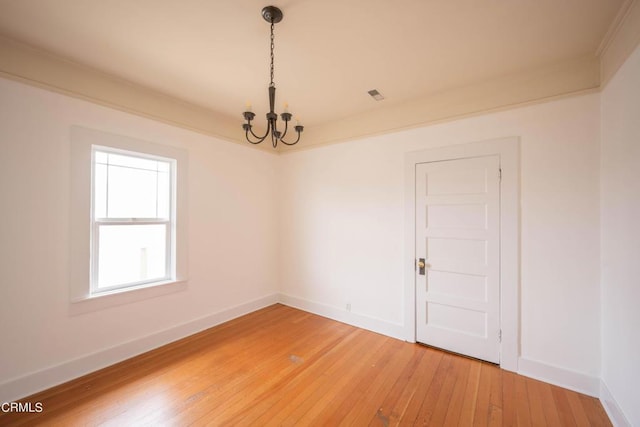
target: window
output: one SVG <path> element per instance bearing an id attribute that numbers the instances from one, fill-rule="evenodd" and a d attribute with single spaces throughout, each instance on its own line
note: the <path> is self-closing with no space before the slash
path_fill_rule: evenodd
<path id="1" fill-rule="evenodd" d="M 74 126 L 71 130 L 70 267 L 70 296 L 72 313 L 80 313 L 153 297 L 186 289 L 187 282 L 188 216 L 187 190 L 188 168 L 188 155 L 186 151 L 175 146 L 158 144 L 127 137 Z"/>
<path id="2" fill-rule="evenodd" d="M 91 294 L 128 287 L 168 281 L 174 279 L 175 263 L 173 244 L 175 209 L 175 160 L 146 154 L 97 146 L 92 147 L 92 219 L 91 242 Z"/>

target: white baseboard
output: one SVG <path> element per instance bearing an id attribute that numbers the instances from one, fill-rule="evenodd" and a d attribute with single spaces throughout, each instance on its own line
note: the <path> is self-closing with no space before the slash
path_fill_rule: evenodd
<path id="1" fill-rule="evenodd" d="M 524 358 L 520 358 L 518 362 L 518 374 L 539 380 L 581 393 L 594 397 L 599 397 L 600 393 L 600 379 L 597 377 L 536 361 Z"/>
<path id="2" fill-rule="evenodd" d="M 10 402 L 63 383 L 167 344 L 241 316 L 279 302 L 279 294 L 276 293 L 225 309 L 204 317 L 128 342 L 48 368 L 0 384 L 0 402 Z"/>
<path id="3" fill-rule="evenodd" d="M 384 335 L 404 341 L 406 340 L 406 332 L 404 326 L 379 319 L 355 313 L 333 306 L 328 305 L 281 293 L 279 302 L 285 305 L 312 313 L 354 326 Z"/>
<path id="4" fill-rule="evenodd" d="M 630 423 L 622 410 L 608 388 L 605 382 L 601 380 L 600 385 L 600 400 L 604 408 L 612 423 L 616 427 L 631 427 L 631 423 Z"/>

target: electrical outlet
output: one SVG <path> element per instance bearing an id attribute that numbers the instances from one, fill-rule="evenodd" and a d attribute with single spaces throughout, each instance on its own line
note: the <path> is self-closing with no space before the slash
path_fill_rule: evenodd
<path id="1" fill-rule="evenodd" d="M 346 309 L 349 313 L 351 310 L 351 303 L 347 303 L 346 305 Z"/>

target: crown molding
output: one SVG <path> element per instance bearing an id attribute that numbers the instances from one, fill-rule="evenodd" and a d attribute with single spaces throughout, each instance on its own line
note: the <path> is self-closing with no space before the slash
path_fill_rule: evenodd
<path id="1" fill-rule="evenodd" d="M 220 113 L 159 92 L 98 70 L 60 57 L 6 37 L 0 35 L 0 76 L 116 109 L 232 142 L 245 145 L 239 119 L 236 121 Z M 271 151 L 270 147 L 255 147 L 262 150 Z"/>
<path id="2" fill-rule="evenodd" d="M 627 14 L 634 1 L 635 0 L 624 0 L 613 20 L 610 24 L 595 53 L 596 56 L 601 56 L 608 48 L 617 33 L 622 25 Z"/>
<path id="3" fill-rule="evenodd" d="M 640 8 L 638 0 L 626 0 L 623 4 L 602 41 L 596 55 L 600 58 L 601 70 L 601 86 L 604 87 L 615 74 L 620 67 L 634 50 L 640 42 Z"/>
<path id="4" fill-rule="evenodd" d="M 306 127 L 302 143 L 291 147 L 279 147 L 274 151 L 269 144 L 252 145 L 245 143 L 240 126 L 241 121 L 204 107 L 187 102 L 101 71 L 66 59 L 0 35 L 0 76 L 15 80 L 218 138 L 272 153 L 284 153 L 417 127 L 460 118 L 598 90 L 611 77 L 640 41 L 640 8 L 637 0 L 626 0 L 601 43 L 596 56 L 592 54 L 558 63 L 550 64 L 467 86 L 431 94 L 399 104 L 383 104 L 377 109 L 324 124 Z"/>
<path id="5" fill-rule="evenodd" d="M 322 125 L 305 129 L 306 138 L 303 145 L 283 148 L 281 152 L 291 152 L 370 136 L 374 136 L 451 120 L 482 113 L 492 112 L 566 96 L 580 94 L 598 89 L 600 80 L 600 65 L 597 57 L 590 55 L 579 58 L 493 79 L 479 83 L 433 94 L 400 104 L 389 106 Z"/>

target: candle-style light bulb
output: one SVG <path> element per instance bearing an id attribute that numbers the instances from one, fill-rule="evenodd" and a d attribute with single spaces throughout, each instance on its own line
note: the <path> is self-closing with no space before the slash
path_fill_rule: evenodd
<path id="1" fill-rule="evenodd" d="M 246 110 L 244 111 L 251 112 L 252 112 L 252 106 L 251 102 L 247 101 L 246 106 Z"/>
<path id="2" fill-rule="evenodd" d="M 285 102 L 284 105 L 284 113 L 289 113 L 289 104 Z"/>

